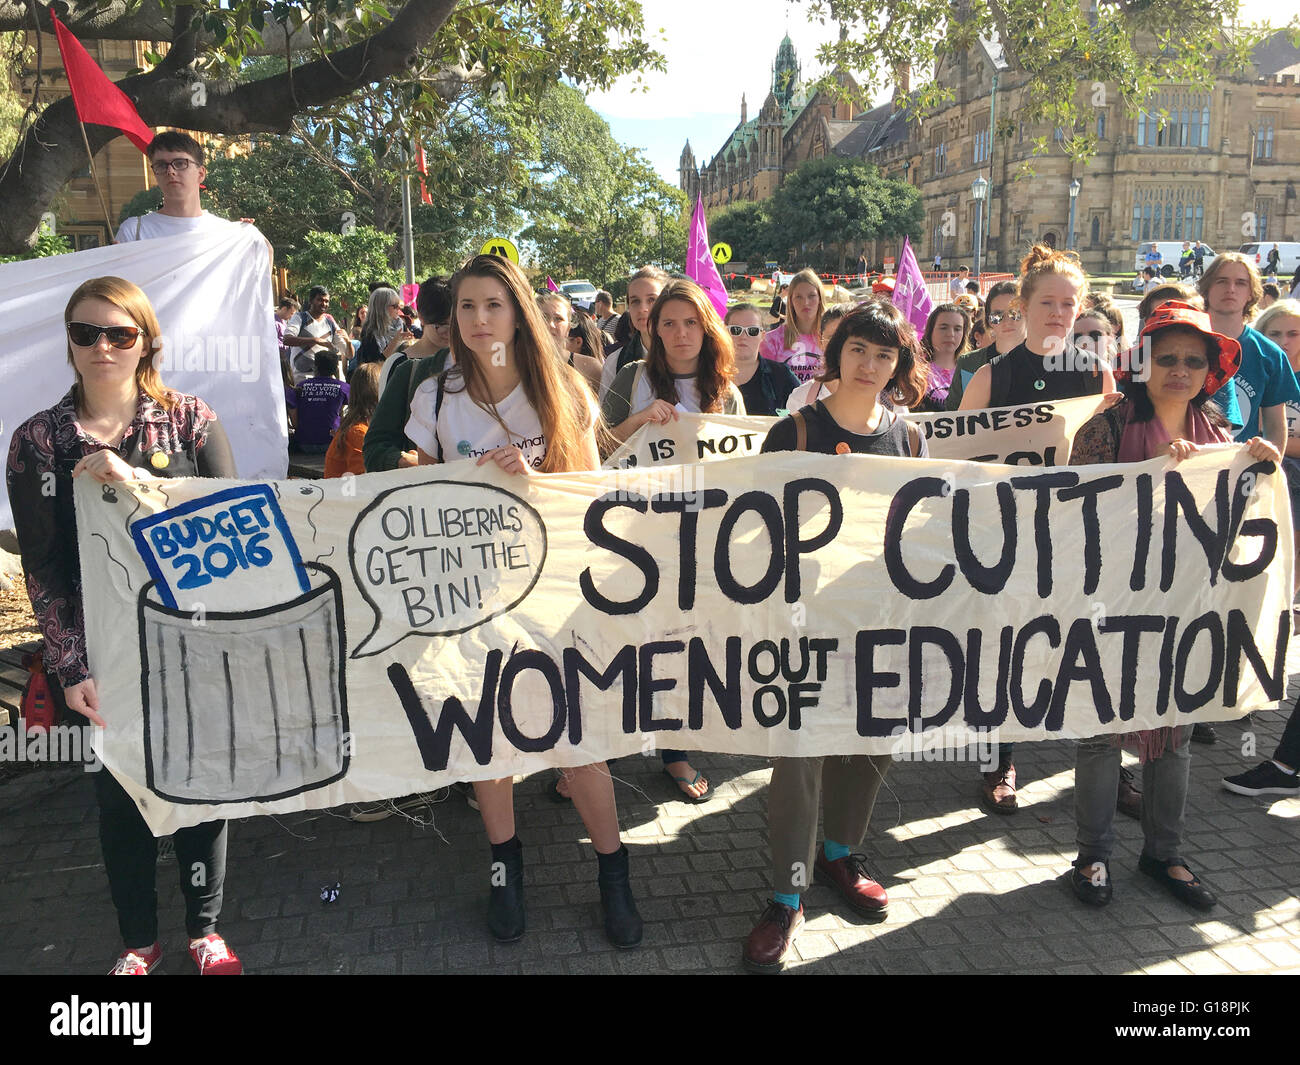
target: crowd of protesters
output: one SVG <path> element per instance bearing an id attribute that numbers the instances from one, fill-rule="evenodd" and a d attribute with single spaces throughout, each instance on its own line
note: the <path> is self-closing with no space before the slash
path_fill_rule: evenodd
<path id="1" fill-rule="evenodd" d="M 1024 257 L 1017 279 L 995 283 L 981 299 L 978 282 L 958 276 L 919 334 L 882 291 L 834 306 L 815 272 L 797 273 L 774 309 L 738 302 L 721 317 L 697 285 L 647 266 L 630 277 L 623 314 L 603 290 L 588 308 L 557 294 L 536 295 L 523 270 L 501 257 L 477 255 L 452 278 L 429 278 L 408 308 L 394 288 L 378 284 L 348 331 L 329 314 L 330 292 L 313 286 L 303 308 L 288 296 L 278 306 L 285 394 L 298 449 L 324 455 L 326 477 L 456 461 L 493 464 L 512 476 L 597 469 L 603 456 L 646 424 L 666 424 L 684 412 L 779 415 L 761 450 L 927 458 L 925 438 L 901 413 L 990 407 L 1094 395 L 1106 401 L 1075 437 L 1071 463 L 1125 463 L 1161 456 L 1180 461 L 1204 446 L 1236 441 L 1255 458 L 1283 466 L 1295 511 L 1300 499 L 1300 301 L 1277 299 L 1256 318 L 1265 290 L 1256 266 L 1237 253 L 1218 254 L 1193 287 L 1170 281 L 1143 293 L 1137 337 L 1129 338 L 1114 302 L 1092 292 L 1076 257 L 1037 245 Z M 68 356 L 77 382 L 59 403 L 17 427 L 8 460 L 7 479 L 29 592 L 44 638 L 53 692 L 68 720 L 104 721 L 86 656 L 71 483 L 79 475 L 107 483 L 150 476 L 149 457 L 167 451 L 167 476 L 232 477 L 235 471 L 221 421 L 201 398 L 170 391 L 153 365 L 161 328 L 144 292 L 121 278 L 93 278 L 77 288 L 64 311 Z M 875 920 L 888 915 L 889 896 L 863 855 L 876 795 L 892 763 L 889 755 L 776 759 L 768 796 L 771 896 L 741 949 L 745 966 L 762 973 L 781 969 L 804 920 L 802 869 L 830 885 L 851 910 Z M 1068 878 L 1080 903 L 1095 907 L 1111 902 L 1115 813 L 1141 819 L 1144 841 L 1138 869 L 1191 909 L 1209 910 L 1216 900 L 1183 851 L 1191 743 L 1215 738 L 1186 726 L 1088 738 L 1077 744 L 1075 799 L 1078 855 Z M 109 773 L 95 776 L 104 862 L 124 944 L 114 973 L 147 974 L 160 958 L 154 883 L 156 844 L 134 804 Z M 619 949 L 638 946 L 643 932 L 609 767 L 597 764 L 562 771 L 550 790 L 556 802 L 573 802 L 596 854 L 596 881 L 608 940 Z M 191 954 L 202 973 L 238 973 L 240 961 L 217 931 L 225 881 L 226 823 L 211 822 L 175 833 Z M 525 935 L 524 846 L 516 832 L 512 777 L 460 786 L 484 823 L 489 934 L 506 943 Z M 1290 720 L 1274 757 L 1222 784 L 1245 795 L 1300 795 L 1300 727 Z M 1004 743 L 977 786 L 985 809 L 1008 816 L 1018 811 L 1014 748 Z M 684 750 L 663 750 L 665 785 L 684 803 L 708 801 L 712 784 Z M 420 796 L 354 808 L 355 820 L 371 820 L 432 801 Z M 1133 373 L 1122 355 L 1134 340 L 1150 345 L 1149 373 Z M 1136 756 L 1141 780 L 1121 766 L 1124 749 Z M 207 870 L 201 886 L 186 877 L 193 862 Z"/>

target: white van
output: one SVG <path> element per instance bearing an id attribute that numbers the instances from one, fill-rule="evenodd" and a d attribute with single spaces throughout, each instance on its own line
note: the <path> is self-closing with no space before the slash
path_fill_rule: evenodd
<path id="1" fill-rule="evenodd" d="M 1289 281 L 1300 267 L 1300 242 L 1292 241 L 1265 241 L 1257 243 L 1243 244 L 1238 250 L 1253 262 L 1262 277 L 1267 277 L 1267 261 L 1272 248 L 1276 245 L 1279 252 L 1280 265 L 1277 270 L 1278 279 Z"/>
<path id="2" fill-rule="evenodd" d="M 1135 271 L 1139 273 L 1148 265 L 1155 265 L 1159 275 L 1168 278 L 1178 277 L 1180 273 L 1179 264 L 1184 241 L 1179 240 L 1173 241 L 1149 241 L 1138 244 L 1135 256 Z M 1201 242 L 1204 253 L 1202 266 L 1207 268 L 1216 254 L 1208 244 Z M 1161 256 L 1159 264 L 1149 263 L 1147 257 L 1152 248 Z M 1194 250 L 1196 241 L 1188 242 Z"/>

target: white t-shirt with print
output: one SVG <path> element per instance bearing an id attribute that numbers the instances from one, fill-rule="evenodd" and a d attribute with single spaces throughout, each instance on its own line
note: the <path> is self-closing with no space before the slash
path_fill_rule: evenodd
<path id="1" fill-rule="evenodd" d="M 793 389 L 786 402 L 786 409 L 790 411 L 797 411 L 831 395 L 831 391 L 822 383 L 816 380 L 810 380 Z"/>
<path id="2" fill-rule="evenodd" d="M 443 461 L 471 458 L 476 459 L 494 448 L 510 445 L 519 447 L 527 463 L 537 470 L 545 458 L 547 447 L 546 438 L 536 411 L 530 402 L 521 381 L 497 406 L 497 413 L 509 432 L 508 436 L 494 417 L 476 403 L 463 388 L 458 391 L 444 389 L 441 409 L 434 415 L 438 383 L 436 375 L 421 383 L 412 398 L 405 434 L 425 453 L 436 458 L 441 444 Z M 590 399 L 593 425 L 598 415 L 594 407 L 594 399 Z"/>
<path id="3" fill-rule="evenodd" d="M 677 409 L 689 413 L 701 413 L 701 408 L 698 384 L 695 374 L 672 375 L 678 397 Z M 645 409 L 657 399 L 647 373 L 640 373 L 630 399 L 630 410 L 635 413 Z M 727 389 L 739 412 L 744 414 L 745 408 L 743 396 L 734 382 L 728 382 Z"/>

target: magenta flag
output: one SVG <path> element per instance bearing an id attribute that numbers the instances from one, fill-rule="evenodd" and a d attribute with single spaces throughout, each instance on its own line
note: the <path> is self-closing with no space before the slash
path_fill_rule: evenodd
<path id="1" fill-rule="evenodd" d="M 712 256 L 702 199 L 698 196 L 692 219 L 685 271 L 688 277 L 705 291 L 720 317 L 725 317 L 727 306 L 727 296 L 722 280 Z"/>
<path id="2" fill-rule="evenodd" d="M 891 299 L 915 328 L 919 337 L 923 335 L 930 314 L 934 305 L 908 238 L 906 238 L 900 256 L 896 281 Z"/>
<path id="3" fill-rule="evenodd" d="M 553 293 L 561 291 L 560 289 L 548 274 L 546 281 L 546 286 L 548 291 Z"/>

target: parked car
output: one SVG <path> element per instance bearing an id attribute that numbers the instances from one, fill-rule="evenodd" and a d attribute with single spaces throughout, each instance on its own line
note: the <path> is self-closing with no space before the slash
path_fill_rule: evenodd
<path id="1" fill-rule="evenodd" d="M 560 283 L 560 289 L 572 302 L 579 303 L 585 306 L 590 306 L 594 301 L 599 289 L 589 281 L 584 279 L 568 281 Z"/>
<path id="2" fill-rule="evenodd" d="M 1266 265 L 1271 249 L 1276 245 L 1279 252 L 1280 264 L 1277 271 L 1279 279 L 1284 278 L 1289 281 L 1300 267 L 1300 242 L 1292 241 L 1264 241 L 1256 243 L 1242 244 L 1238 250 L 1254 262 L 1261 276 L 1266 276 Z"/>
<path id="3" fill-rule="evenodd" d="M 1140 243 L 1137 247 L 1134 263 L 1135 272 L 1140 273 L 1146 265 L 1154 265 L 1159 275 L 1169 279 L 1180 275 L 1179 264 L 1184 240 L 1173 241 L 1149 241 Z M 1207 243 L 1201 242 L 1205 252 L 1203 262 L 1203 267 L 1208 267 L 1216 253 Z M 1161 257 L 1158 263 L 1148 262 L 1148 254 L 1153 248 Z M 1195 248 L 1195 240 L 1189 242 Z"/>

